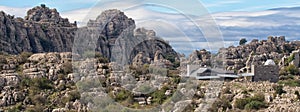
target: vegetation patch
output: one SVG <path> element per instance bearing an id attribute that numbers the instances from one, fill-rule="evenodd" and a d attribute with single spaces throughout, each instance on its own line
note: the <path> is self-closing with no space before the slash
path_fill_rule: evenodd
<path id="1" fill-rule="evenodd" d="M 259 109 L 268 107 L 266 103 L 264 102 L 265 98 L 263 94 L 259 93 L 260 94 L 255 94 L 254 96 L 246 98 L 238 99 L 235 101 L 236 106 L 235 104 L 236 109 L 237 108 L 242 109 L 254 110 L 253 109 L 257 110 Z"/>

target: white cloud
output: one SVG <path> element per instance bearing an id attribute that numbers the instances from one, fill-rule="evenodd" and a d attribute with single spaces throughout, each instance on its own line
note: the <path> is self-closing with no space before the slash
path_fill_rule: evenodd
<path id="1" fill-rule="evenodd" d="M 253 17 L 262 16 L 266 16 L 278 13 L 280 11 L 274 11 L 270 10 L 268 11 L 264 11 L 248 12 L 244 11 L 236 12 L 226 12 L 213 14 L 214 17 Z"/>
<path id="2" fill-rule="evenodd" d="M 18 17 L 24 17 L 26 14 L 27 10 L 31 9 L 27 7 L 24 8 L 14 7 L 0 6 L 0 10 L 5 12 L 7 14 L 14 15 Z"/>
<path id="3" fill-rule="evenodd" d="M 87 24 L 83 22 L 88 13 L 90 9 L 86 8 L 87 9 L 81 9 L 70 11 L 65 12 L 61 12 L 61 16 L 65 18 L 68 18 L 70 22 L 77 21 L 77 24 L 80 28 L 80 26 L 84 26 Z"/>
<path id="4" fill-rule="evenodd" d="M 230 4 L 234 4 L 243 2 L 240 0 L 226 0 L 224 1 L 217 1 L 214 3 L 212 3 L 204 5 L 204 6 L 209 8 L 212 7 L 216 7 L 225 5 Z"/>

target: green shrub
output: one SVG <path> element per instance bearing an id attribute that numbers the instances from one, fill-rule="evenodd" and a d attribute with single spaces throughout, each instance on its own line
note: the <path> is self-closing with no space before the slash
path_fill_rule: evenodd
<path id="1" fill-rule="evenodd" d="M 30 81 L 32 80 L 27 77 L 22 77 L 21 80 L 22 78 L 20 85 L 22 88 L 25 88 L 30 86 L 32 82 Z"/>
<path id="2" fill-rule="evenodd" d="M 143 93 L 147 93 L 155 90 L 154 89 L 154 88 L 149 85 L 144 84 L 144 85 L 139 86 L 135 91 Z"/>
<path id="3" fill-rule="evenodd" d="M 180 67 L 180 61 L 176 61 L 172 64 L 174 64 L 173 67 L 176 68 Z"/>
<path id="4" fill-rule="evenodd" d="M 164 86 L 163 88 L 162 86 L 162 89 L 155 91 L 151 94 L 151 96 L 153 99 L 153 103 L 160 104 L 162 104 L 165 99 L 166 101 L 167 97 L 165 94 L 165 93 L 168 88 L 169 87 Z"/>
<path id="5" fill-rule="evenodd" d="M 47 6 L 45 4 L 41 4 L 41 7 L 44 8 Z"/>
<path id="6" fill-rule="evenodd" d="M 224 88 L 222 92 L 226 94 L 231 94 L 231 91 L 229 86 L 228 86 Z"/>
<path id="7" fill-rule="evenodd" d="M 284 83 L 285 86 L 296 87 L 300 87 L 300 80 L 294 79 L 290 79 L 286 80 L 281 80 L 277 83 L 283 85 Z"/>
<path id="8" fill-rule="evenodd" d="M 81 91 L 88 91 L 92 88 L 96 88 L 101 87 L 101 82 L 97 79 L 86 79 L 84 80 L 78 81 L 76 84 L 78 89 Z"/>
<path id="9" fill-rule="evenodd" d="M 95 58 L 97 58 L 98 62 L 101 63 L 109 63 L 109 59 L 105 57 L 101 54 L 99 52 L 95 52 Z"/>
<path id="10" fill-rule="evenodd" d="M 43 112 L 43 110 L 44 110 L 42 106 L 38 105 L 33 106 L 35 107 L 30 107 L 26 108 L 25 112 Z"/>
<path id="11" fill-rule="evenodd" d="M 273 87 L 275 91 L 275 93 L 280 95 L 284 93 L 285 93 L 287 92 L 283 90 L 283 86 L 281 85 L 277 86 L 275 86 Z"/>
<path id="12" fill-rule="evenodd" d="M 242 38 L 241 40 L 240 38 L 239 45 L 246 45 L 244 44 L 248 41 L 244 38 Z"/>
<path id="13" fill-rule="evenodd" d="M 285 70 L 285 66 L 284 68 L 280 69 L 279 74 L 280 76 L 284 76 L 288 75 L 288 73 L 286 69 Z"/>
<path id="14" fill-rule="evenodd" d="M 295 79 L 293 75 L 288 75 L 284 76 L 280 76 L 280 80 L 294 80 Z"/>
<path id="15" fill-rule="evenodd" d="M 288 66 L 286 66 L 279 71 L 279 74 L 282 75 L 298 75 L 299 73 L 299 69 L 295 66 L 291 64 Z"/>
<path id="16" fill-rule="evenodd" d="M 18 85 L 22 88 L 26 88 L 29 87 L 31 91 L 36 92 L 40 92 L 38 91 L 49 89 L 53 89 L 52 81 L 48 80 L 50 79 L 44 78 L 37 78 L 31 79 L 27 77 L 22 77 L 21 80 L 22 78 L 20 85 Z"/>
<path id="17" fill-rule="evenodd" d="M 23 110 L 22 103 L 17 103 L 16 105 L 8 109 L 6 112 L 21 112 L 22 108 Z"/>
<path id="18" fill-rule="evenodd" d="M 73 67 L 71 62 L 68 61 L 62 64 L 62 70 L 63 71 L 59 72 L 63 74 L 66 75 L 73 72 L 73 68 L 71 67 Z"/>
<path id="19" fill-rule="evenodd" d="M 286 70 L 289 74 L 296 75 L 300 72 L 299 71 L 297 67 L 291 64 L 292 65 L 287 66 L 286 69 Z"/>
<path id="20" fill-rule="evenodd" d="M 250 101 L 249 100 L 251 99 L 247 98 L 243 98 L 245 99 L 237 99 L 235 102 L 236 105 L 235 106 L 236 108 L 243 109 L 245 108 L 245 104 L 246 106 Z"/>
<path id="21" fill-rule="evenodd" d="M 127 98 L 131 96 L 131 93 L 128 91 L 126 90 L 122 90 L 116 94 L 115 100 L 118 101 L 123 101 L 127 99 Z"/>
<path id="22" fill-rule="evenodd" d="M 175 77 L 172 77 L 171 80 L 173 84 L 179 84 L 181 80 L 181 77 L 179 76 Z"/>
<path id="23" fill-rule="evenodd" d="M 252 97 L 250 98 L 252 102 L 253 101 L 257 101 L 264 102 L 265 98 L 264 94 L 260 93 L 259 93 L 257 94 L 256 94 Z"/>
<path id="24" fill-rule="evenodd" d="M 2 55 L 0 55 L 0 64 L 7 64 L 6 56 Z"/>
<path id="25" fill-rule="evenodd" d="M 23 61 L 23 63 L 27 61 L 27 59 L 33 54 L 30 52 L 22 52 L 19 56 L 19 58 L 22 64 Z"/>
<path id="26" fill-rule="evenodd" d="M 218 108 L 221 108 L 222 106 L 223 110 L 221 111 L 226 111 L 227 107 L 229 109 L 233 108 L 232 107 L 230 103 L 229 99 L 227 99 L 224 97 L 223 97 L 219 99 L 214 102 L 209 110 L 212 112 L 218 112 Z"/>
<path id="27" fill-rule="evenodd" d="M 49 79 L 45 78 L 35 78 L 30 80 L 32 80 L 32 81 L 30 85 L 31 87 L 36 88 L 42 90 L 49 89 L 53 89 L 53 87 L 52 83 Z"/>
<path id="28" fill-rule="evenodd" d="M 134 68 L 135 72 L 135 73 L 137 76 L 149 73 L 149 64 L 145 64 L 141 67 L 138 67 Z"/>
<path id="29" fill-rule="evenodd" d="M 265 106 L 266 108 L 265 103 L 258 101 L 251 101 L 251 102 L 245 105 L 245 109 L 249 110 L 256 109 L 257 110 L 261 108 L 265 108 Z"/>
<path id="30" fill-rule="evenodd" d="M 162 75 L 163 76 L 167 76 L 168 74 L 168 69 L 155 67 L 149 67 L 149 73 Z"/>
<path id="31" fill-rule="evenodd" d="M 263 94 L 259 93 L 260 94 L 256 94 L 252 97 L 245 98 L 239 99 L 236 100 L 235 103 L 236 104 L 235 107 L 241 109 L 256 109 L 263 108 L 267 107 L 267 106 L 264 101 L 265 98 Z"/>
<path id="32" fill-rule="evenodd" d="M 173 63 L 175 62 L 175 56 L 173 54 L 169 54 L 165 56 L 165 60 L 166 59 Z"/>
<path id="33" fill-rule="evenodd" d="M 295 58 L 295 55 L 293 54 L 287 58 L 287 63 L 288 63 L 292 62 Z"/>
<path id="34" fill-rule="evenodd" d="M 46 98 L 44 96 L 38 95 L 34 95 L 33 97 L 32 95 L 32 100 L 33 104 L 38 105 L 45 105 L 47 102 Z"/>

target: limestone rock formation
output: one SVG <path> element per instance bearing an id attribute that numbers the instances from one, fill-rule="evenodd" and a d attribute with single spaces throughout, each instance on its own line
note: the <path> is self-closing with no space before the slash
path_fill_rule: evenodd
<path id="1" fill-rule="evenodd" d="M 286 41 L 284 36 L 276 37 L 269 36 L 267 40 L 263 40 L 259 41 L 256 39 L 253 40 L 249 43 L 245 45 L 237 46 L 238 47 L 231 46 L 228 48 L 222 48 L 220 49 L 217 57 L 219 58 L 223 56 L 224 57 L 225 57 L 224 63 L 225 62 L 226 69 L 231 70 L 240 70 L 242 67 L 244 72 L 248 71 L 252 64 L 253 65 L 261 64 L 267 60 L 268 59 L 272 59 L 278 62 L 284 57 L 284 53 L 290 53 L 298 47 L 300 46 L 294 42 L 290 42 Z M 235 64 L 232 63 L 234 62 Z"/>
<path id="2" fill-rule="evenodd" d="M 145 56 L 145 53 L 141 52 L 139 52 L 134 58 L 132 62 L 132 65 L 135 67 L 141 67 L 145 64 L 150 64 L 151 63 L 151 59 L 149 57 Z"/>
<path id="3" fill-rule="evenodd" d="M 76 23 L 70 23 L 67 18 L 62 18 L 59 14 L 55 8 L 54 9 L 50 9 L 44 5 L 43 4 L 40 6 L 38 6 L 31 9 L 27 11 L 27 16 L 25 16 L 25 20 L 30 21 L 36 22 L 40 22 L 42 24 L 48 24 L 60 27 L 69 27 L 76 26 Z"/>
<path id="4" fill-rule="evenodd" d="M 190 54 L 189 59 L 188 57 L 188 61 L 193 63 L 196 64 L 200 64 L 202 66 L 206 66 L 211 65 L 211 59 L 212 57 L 210 52 L 204 49 L 200 50 L 196 50 Z"/>
<path id="5" fill-rule="evenodd" d="M 41 52 L 53 52 L 55 51 L 60 52 L 71 51 L 73 39 L 74 31 L 77 29 L 76 24 L 70 23 L 69 24 L 68 19 L 61 18 L 58 12 L 54 9 L 50 9 L 46 7 L 37 6 L 27 12 L 27 16 L 23 19 L 18 17 L 19 18 L 14 18 L 14 16 L 8 15 L 1 11 L 0 14 L 0 27 L 1 25 L 0 36 L 1 41 L 0 47 L 1 52 L 12 54 L 18 54 L 25 51 L 30 52 L 36 53 Z"/>
<path id="6" fill-rule="evenodd" d="M 156 33 L 152 30 L 148 30 L 141 28 L 136 29 L 135 22 L 133 19 L 127 17 L 124 13 L 116 9 L 107 10 L 101 13 L 95 20 L 91 20 L 88 22 L 86 27 L 81 28 L 77 28 L 76 23 L 70 23 L 67 18 L 62 18 L 59 14 L 56 9 L 51 9 L 43 5 L 30 9 L 24 19 L 8 15 L 3 12 L 0 12 L 0 27 L 1 25 L 0 36 L 1 41 L 0 47 L 0 51 L 9 54 L 18 54 L 25 51 L 34 53 L 53 52 L 71 52 L 73 49 L 76 53 L 83 54 L 87 51 L 95 51 L 95 50 L 105 57 L 113 61 L 124 64 L 129 64 L 135 56 L 142 51 L 154 61 L 154 55 L 157 50 L 161 50 L 163 54 L 170 53 L 168 54 L 177 55 L 177 54 L 168 43 L 156 36 Z M 77 46 L 78 48 L 72 49 L 75 40 L 75 44 L 79 43 L 82 46 Z M 90 45 L 91 41 L 95 45 L 94 50 Z M 76 40 L 77 37 L 85 37 Z"/>
<path id="7" fill-rule="evenodd" d="M 87 25 L 87 27 L 82 28 L 77 32 L 76 36 L 85 38 L 75 40 L 75 44 L 79 43 L 79 47 L 75 48 L 77 53 L 82 54 L 88 49 L 95 46 L 83 46 L 88 44 L 91 40 L 96 42 L 96 51 L 99 51 L 102 55 L 106 57 L 112 61 L 119 63 L 117 64 L 125 65 L 130 63 L 136 55 L 140 52 L 144 52 L 146 56 L 154 60 L 154 56 L 156 51 L 160 50 L 164 54 L 168 54 L 173 55 L 177 58 L 177 54 L 167 42 L 156 36 L 156 33 L 152 30 L 148 30 L 144 28 L 138 28 L 135 30 L 136 27 L 133 19 L 127 17 L 124 13 L 120 11 L 115 9 L 110 9 L 112 10 L 107 10 L 103 12 L 94 20 L 90 20 Z"/>

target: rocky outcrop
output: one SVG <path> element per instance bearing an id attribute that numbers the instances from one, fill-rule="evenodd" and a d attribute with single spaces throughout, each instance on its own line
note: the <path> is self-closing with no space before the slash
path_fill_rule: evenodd
<path id="1" fill-rule="evenodd" d="M 148 30 L 144 28 L 137 28 L 135 31 L 135 23 L 132 19 L 127 17 L 124 13 L 115 9 L 111 10 L 107 10 L 103 12 L 94 20 L 90 20 L 87 25 L 87 27 L 82 28 L 78 31 L 76 35 L 79 39 L 75 40 L 76 46 L 79 46 L 75 50 L 80 54 L 82 54 L 89 49 L 96 47 L 96 51 L 99 51 L 102 55 L 119 64 L 124 65 L 131 63 L 134 58 L 139 52 L 143 52 L 146 56 L 154 60 L 154 56 L 156 51 L 160 50 L 164 54 L 174 55 L 177 58 L 177 54 L 167 42 L 156 36 L 156 33 L 152 30 Z M 85 46 L 91 41 L 95 41 L 96 46 Z"/>
<path id="2" fill-rule="evenodd" d="M 59 14 L 55 8 L 54 9 L 50 9 L 43 4 L 40 6 L 38 6 L 31 9 L 27 11 L 27 16 L 25 16 L 24 20 L 35 22 L 39 22 L 40 24 L 47 25 L 47 24 L 51 26 L 64 27 L 71 27 L 75 26 L 76 28 L 76 22 L 71 24 L 67 18 L 62 18 Z"/>
<path id="3" fill-rule="evenodd" d="M 90 46 L 86 46 L 92 41 L 94 46 L 91 50 L 95 51 L 95 50 L 111 61 L 115 61 L 124 64 L 131 63 L 132 59 L 140 52 L 143 52 L 153 60 L 156 51 L 161 50 L 163 54 L 170 53 L 168 54 L 177 55 L 177 54 L 168 43 L 159 38 L 153 30 L 148 30 L 141 28 L 136 29 L 135 22 L 133 19 L 127 17 L 124 13 L 116 9 L 107 10 L 101 13 L 95 20 L 91 20 L 88 22 L 86 27 L 81 28 L 77 28 L 76 23 L 70 23 L 67 18 L 62 18 L 59 14 L 56 9 L 50 9 L 43 4 L 41 5 L 30 9 L 24 19 L 20 18 L 15 18 L 0 11 L 0 24 L 1 28 L 0 33 L 0 51 L 10 54 L 18 54 L 25 51 L 34 53 L 51 52 L 70 52 L 73 50 L 79 54 L 84 54 Z M 80 38 L 75 41 L 75 45 L 79 44 L 82 46 L 77 46 L 78 49 L 73 49 L 74 39 L 76 38 Z"/>
<path id="4" fill-rule="evenodd" d="M 200 50 L 196 50 L 191 53 L 188 59 L 188 61 L 193 63 L 196 64 L 200 64 L 202 66 L 210 66 L 212 62 L 211 61 L 212 55 L 211 57 L 211 52 L 208 51 L 204 49 Z"/>
<path id="5" fill-rule="evenodd" d="M 227 48 L 221 48 L 218 53 L 217 58 L 220 58 L 225 57 L 224 61 L 226 69 L 231 70 L 239 70 L 242 68 L 247 69 L 253 65 L 260 64 L 264 62 L 268 59 L 272 59 L 278 62 L 280 61 L 283 56 L 284 58 L 284 53 L 290 53 L 298 47 L 298 45 L 294 42 L 290 42 L 286 41 L 284 36 L 276 37 L 269 36 L 267 40 L 263 40 L 259 41 L 256 39 L 253 40 L 249 43 L 245 45 L 237 46 L 238 47 L 231 46 Z M 241 70 L 244 71 L 246 70 Z"/>
<path id="6" fill-rule="evenodd" d="M 45 77 L 50 80 L 55 81 L 59 79 L 59 77 L 58 75 L 62 73 L 72 72 L 72 65 L 70 61 L 71 61 L 72 56 L 71 52 L 60 53 L 54 52 L 52 53 L 42 53 L 34 54 L 28 58 L 29 63 L 25 63 L 22 68 L 23 70 L 23 75 L 32 79 L 35 78 L 40 78 Z"/>
<path id="7" fill-rule="evenodd" d="M 141 67 L 145 64 L 150 64 L 151 63 L 151 59 L 149 57 L 145 56 L 145 53 L 143 52 L 138 53 L 133 59 L 132 64 L 134 67 Z"/>
<path id="8" fill-rule="evenodd" d="M 1 52 L 12 54 L 18 54 L 25 51 L 30 52 L 36 53 L 41 52 L 55 52 L 53 51 L 60 52 L 71 51 L 73 39 L 74 32 L 77 28 L 75 23 L 68 22 L 68 19 L 62 18 L 60 16 L 56 9 L 50 9 L 46 7 L 37 6 L 27 12 L 25 19 L 19 18 L 14 18 L 14 16 L 7 15 L 3 12 L 0 12 L 0 24 L 1 28 L 0 33 L 0 47 Z"/>
<path id="9" fill-rule="evenodd" d="M 45 110 L 50 112 L 53 111 L 69 111 L 73 110 L 80 111 L 87 111 L 87 106 L 79 101 L 80 95 L 76 87 L 75 82 L 84 78 L 95 78 L 88 76 L 84 76 L 84 74 L 79 75 L 73 72 L 73 67 L 71 61 L 73 56 L 77 56 L 69 52 L 65 52 L 62 53 L 54 52 L 49 53 L 38 53 L 26 56 L 22 55 L 4 55 L 4 58 L 2 60 L 0 71 L 0 109 L 8 110 L 12 107 L 22 106 L 23 107 L 13 111 L 23 111 L 28 110 L 33 108 L 36 111 L 41 111 Z M 108 63 L 100 63 L 95 66 L 99 76 L 103 76 L 107 72 L 109 72 L 108 67 Z M 91 66 L 85 63 L 81 63 L 82 66 Z M 25 61 L 18 61 L 21 56 Z M 32 105 L 38 105 L 40 108 L 32 107 Z M 63 98 L 67 102 L 60 102 Z M 46 107 L 45 104 L 53 106 L 51 107 Z M 85 70 L 91 72 L 95 72 L 95 70 L 91 71 Z"/>

